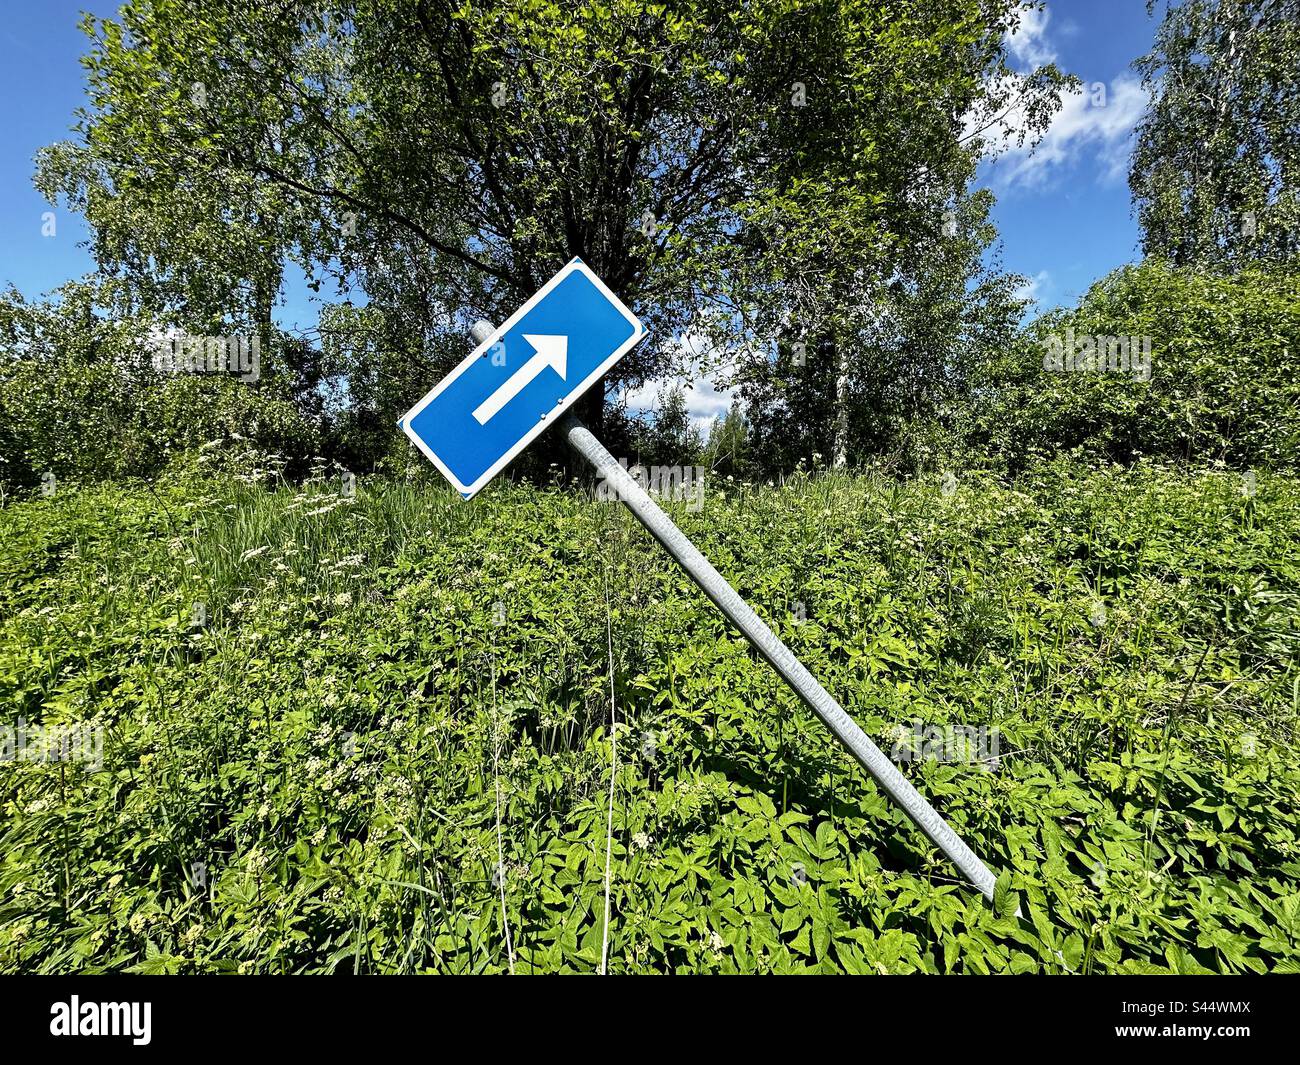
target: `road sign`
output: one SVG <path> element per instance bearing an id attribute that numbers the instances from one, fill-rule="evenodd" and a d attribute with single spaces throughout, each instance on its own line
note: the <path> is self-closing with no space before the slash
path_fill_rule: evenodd
<path id="1" fill-rule="evenodd" d="M 398 422 L 405 433 L 467 499 L 473 496 L 640 340 L 645 332 L 639 320 L 580 259 L 574 258 L 444 378 Z"/>
<path id="2" fill-rule="evenodd" d="M 471 332 L 480 345 L 399 422 L 406 433 L 467 498 L 474 494 L 642 337 L 644 331 L 639 321 L 579 259 L 572 260 L 498 330 L 479 322 Z M 566 439 L 615 490 L 617 496 L 827 726 L 835 737 L 923 832 L 991 902 L 997 878 L 757 614 L 628 473 L 575 417 L 564 418 Z"/>

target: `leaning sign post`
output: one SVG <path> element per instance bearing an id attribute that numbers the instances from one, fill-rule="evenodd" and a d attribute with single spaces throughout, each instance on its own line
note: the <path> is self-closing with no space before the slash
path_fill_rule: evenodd
<path id="1" fill-rule="evenodd" d="M 571 447 L 589 461 L 608 486 L 812 710 L 877 783 L 983 895 L 992 901 L 996 877 L 683 533 L 584 425 L 565 411 L 645 335 L 641 323 L 580 259 L 572 260 L 496 330 L 480 321 L 471 332 L 478 346 L 399 421 L 399 426 L 466 499 L 472 497 L 548 426 L 558 419 Z"/>

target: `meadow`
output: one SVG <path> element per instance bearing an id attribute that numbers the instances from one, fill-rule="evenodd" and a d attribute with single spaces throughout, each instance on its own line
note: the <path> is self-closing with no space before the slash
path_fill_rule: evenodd
<path id="1" fill-rule="evenodd" d="M 1300 699 L 1300 479 L 1155 465 L 1086 468 L 1063 460 L 1009 482 L 974 473 L 948 480 L 818 472 L 766 487 L 712 481 L 701 513 L 669 503 L 677 521 L 1002 879 L 990 908 L 886 799 L 622 508 L 568 488 L 502 483 L 469 504 L 427 480 L 364 479 L 352 491 L 322 468 L 305 484 L 208 457 L 162 479 L 35 492 L 0 508 L 0 686 L 9 720 L 54 733 L 83 723 L 102 729 L 102 763 L 24 755 L 10 734 L 0 783 L 0 969 L 11 972 L 798 972 L 1259 972 L 1300 970 L 1300 775 L 1293 746 Z M 967 745 L 916 745 L 915 739 L 980 735 L 979 752 Z"/>

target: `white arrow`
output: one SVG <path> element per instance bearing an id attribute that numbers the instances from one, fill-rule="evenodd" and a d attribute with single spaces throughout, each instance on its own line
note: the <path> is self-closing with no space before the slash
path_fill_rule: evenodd
<path id="1" fill-rule="evenodd" d="M 473 417 L 483 426 L 527 386 L 547 366 L 551 366 L 562 379 L 566 378 L 568 337 L 564 335 L 535 335 L 525 334 L 523 338 L 535 349 L 536 353 L 473 411 Z"/>

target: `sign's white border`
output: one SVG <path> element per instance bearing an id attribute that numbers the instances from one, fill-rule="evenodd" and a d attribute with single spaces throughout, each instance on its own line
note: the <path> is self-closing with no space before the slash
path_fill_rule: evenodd
<path id="1" fill-rule="evenodd" d="M 590 268 L 577 257 L 567 264 L 419 401 L 400 419 L 399 425 L 407 436 L 465 498 L 472 498 L 544 430 L 548 425 L 644 337 L 644 326 Z M 463 484 L 412 429 L 411 425 L 416 416 L 447 387 L 480 358 L 561 282 L 575 270 L 583 273 L 633 327 L 634 332 L 619 348 L 568 393 L 552 412 L 548 412 L 511 448 L 470 485 Z"/>

